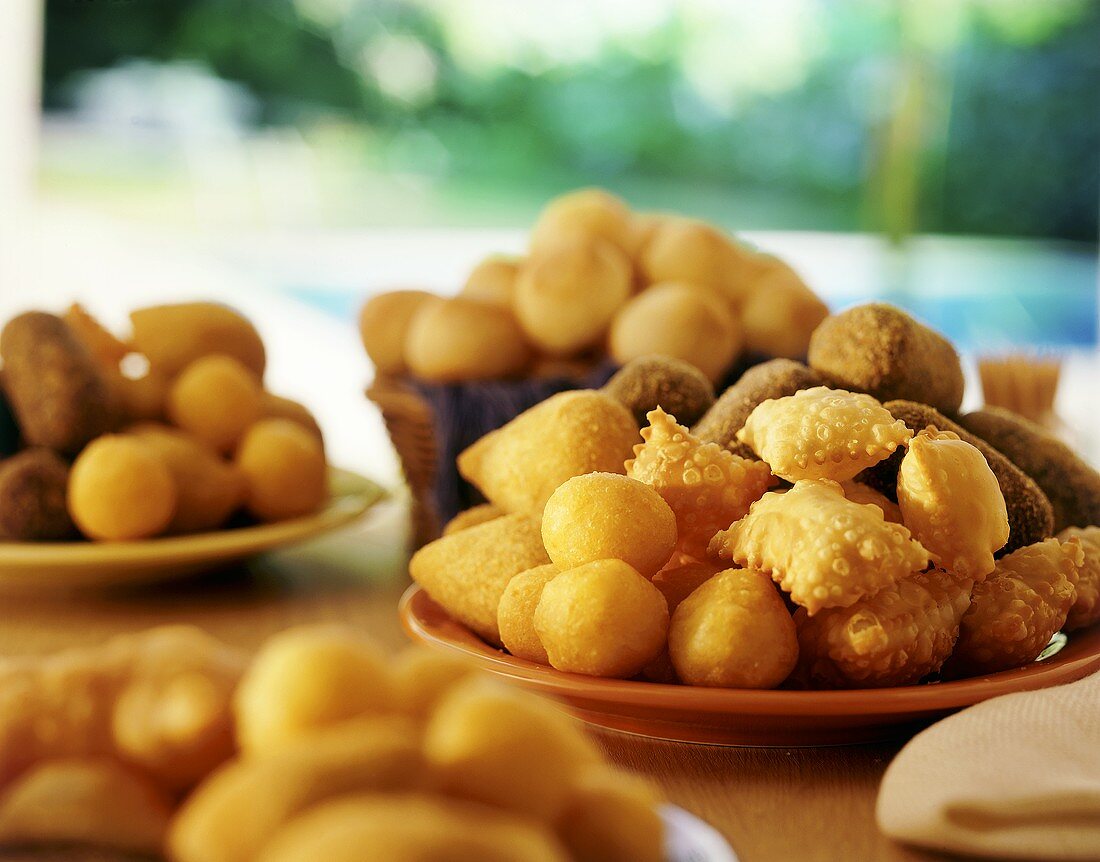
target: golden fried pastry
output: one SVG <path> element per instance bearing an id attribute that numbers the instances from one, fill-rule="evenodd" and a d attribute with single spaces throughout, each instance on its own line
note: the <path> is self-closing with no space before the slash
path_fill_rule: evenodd
<path id="1" fill-rule="evenodd" d="M 742 455 L 751 455 L 751 449 L 737 442 L 737 435 L 755 408 L 766 400 L 783 398 L 799 391 L 822 385 L 824 381 L 818 374 L 800 363 L 786 359 L 774 359 L 748 369 L 736 382 L 722 393 L 714 404 L 692 429 L 692 433 L 704 442 L 713 442 L 724 448 L 730 448 Z"/>
<path id="2" fill-rule="evenodd" d="M 251 370 L 233 357 L 215 354 L 203 356 L 191 364 L 175 379 L 168 396 L 167 413 L 172 422 L 218 451 L 225 453 L 234 449 L 247 429 L 263 415 L 263 400 L 259 380 Z"/>
<path id="3" fill-rule="evenodd" d="M 648 354 L 658 354 L 683 360 L 698 368 L 712 381 L 720 380 L 741 350 L 743 338 L 739 323 L 720 299 L 683 282 L 663 282 L 647 289 L 630 300 L 617 313 L 611 325 L 609 347 L 612 358 L 621 365 Z"/>
<path id="4" fill-rule="evenodd" d="M 69 473 L 69 467 L 54 451 L 43 448 L 30 448 L 0 461 L 0 539 L 20 541 L 57 541 L 70 537 L 76 530 L 68 511 L 66 498 Z"/>
<path id="5" fill-rule="evenodd" d="M 503 510 L 492 504 L 487 503 L 474 506 L 459 513 L 443 527 L 442 535 L 446 536 L 497 518 L 505 514 Z"/>
<path id="6" fill-rule="evenodd" d="M 116 422 L 109 388 L 97 363 L 69 327 L 59 317 L 41 312 L 27 312 L 11 319 L 0 334 L 0 360 L 3 366 L 2 386 L 26 445 L 46 447 L 68 455 L 75 455 L 91 440 L 111 429 Z"/>
<path id="7" fill-rule="evenodd" d="M 172 476 L 177 491 L 175 511 L 168 526 L 168 533 L 190 533 L 218 529 L 244 503 L 247 491 L 245 477 L 236 466 L 223 460 L 212 450 L 187 434 L 165 426 L 145 424 L 127 428 L 127 433 L 139 437 L 160 458 Z"/>
<path id="8" fill-rule="evenodd" d="M 105 327 L 79 303 L 72 303 L 62 318 L 65 323 L 97 363 L 104 368 L 117 369 L 121 361 L 130 352 L 130 347 L 119 339 Z"/>
<path id="9" fill-rule="evenodd" d="M 543 209 L 532 231 L 531 247 L 534 252 L 540 253 L 581 240 L 601 240 L 608 243 L 625 255 L 632 255 L 636 241 L 632 215 L 626 204 L 613 194 L 599 188 L 585 188 L 564 194 L 550 201 Z"/>
<path id="10" fill-rule="evenodd" d="M 459 294 L 467 298 L 511 308 L 513 304 L 517 276 L 523 259 L 495 254 L 483 260 L 472 270 Z"/>
<path id="11" fill-rule="evenodd" d="M 758 272 L 759 256 L 738 245 L 714 226 L 693 219 L 670 217 L 658 224 L 640 254 L 640 267 L 646 284 L 673 282 L 691 285 L 709 291 L 736 307 L 743 301 L 753 277 Z"/>
<path id="12" fill-rule="evenodd" d="M 672 510 L 658 492 L 650 485 L 616 473 L 590 473 L 568 479 L 552 494 L 545 507 L 542 520 L 542 538 L 547 552 L 554 564 L 562 571 L 600 560 L 612 559 L 623 560 L 648 579 L 669 561 L 677 542 L 677 522 Z"/>
<path id="13" fill-rule="evenodd" d="M 740 318 L 745 337 L 745 349 L 751 353 L 794 359 L 806 357 L 811 336 L 816 328 L 829 314 L 828 307 L 802 280 L 792 268 L 776 258 L 767 257 L 764 271 L 752 281 L 741 309 Z"/>
<path id="14" fill-rule="evenodd" d="M 814 332 L 809 347 L 809 364 L 834 386 L 869 393 L 882 401 L 904 399 L 927 404 L 947 414 L 956 414 L 962 401 L 964 378 L 959 356 L 949 341 L 896 307 L 881 303 L 867 303 L 826 318 Z"/>
<path id="15" fill-rule="evenodd" d="M 960 621 L 969 606 L 973 582 L 936 569 L 917 572 L 847 607 L 824 610 L 810 618 L 803 608 L 796 612 L 799 647 L 799 667 L 796 674 L 802 683 L 814 688 L 877 688 L 910 685 L 939 670 L 952 651 L 959 634 Z"/>
<path id="16" fill-rule="evenodd" d="M 531 357 L 531 351 L 512 311 L 502 306 L 462 297 L 455 297 L 422 304 L 411 321 L 405 341 L 405 361 L 409 370 L 420 379 L 437 382 L 490 379 L 516 375 L 526 367 Z"/>
<path id="17" fill-rule="evenodd" d="M 942 432 L 931 427 L 913 436 L 898 472 L 897 495 L 904 522 L 930 554 L 935 563 L 958 577 L 981 582 L 994 568 L 993 553 L 1003 547 L 1009 537 L 1009 524 L 1005 502 L 996 478 L 980 451 L 951 432 Z"/>
<path id="18" fill-rule="evenodd" d="M 1049 539 L 1018 550 L 998 560 L 994 572 L 974 587 L 970 608 L 962 618 L 960 634 L 953 653 L 944 667 L 944 675 L 954 678 L 987 674 L 1018 667 L 1035 659 L 1047 645 L 1053 635 L 1062 628 L 1075 601 L 1078 572 L 1084 558 L 1079 541 L 1062 542 L 1057 539 Z"/>
<path id="19" fill-rule="evenodd" d="M 274 418 L 285 419 L 296 422 L 314 435 L 323 448 L 324 444 L 324 436 L 319 424 L 309 409 L 299 402 L 280 396 L 265 391 L 262 396 L 262 418 Z"/>
<path id="20" fill-rule="evenodd" d="M 354 793 L 420 791 L 429 783 L 417 726 L 407 718 L 392 716 L 359 719 L 324 728 L 290 742 L 274 751 L 233 758 L 190 795 L 172 822 L 168 843 L 168 855 L 177 862 L 248 862 L 255 860 L 284 824 L 302 812 L 335 798 Z"/>
<path id="21" fill-rule="evenodd" d="M 673 614 L 680 604 L 685 599 L 700 586 L 723 569 L 721 565 L 708 561 L 698 561 L 682 557 L 658 572 L 650 581 L 658 588 L 664 597 L 670 614 Z"/>
<path id="22" fill-rule="evenodd" d="M 557 830 L 575 862 L 664 862 L 664 826 L 657 807 L 659 800 L 649 785 L 640 779 L 601 768 L 592 768 L 584 772 L 574 783 L 563 811 L 559 818 Z"/>
<path id="23" fill-rule="evenodd" d="M 1059 533 L 1057 538 L 1064 542 L 1077 539 L 1080 543 L 1083 554 L 1083 560 L 1079 569 L 1076 600 L 1068 613 L 1064 631 L 1072 631 L 1092 625 L 1100 620 L 1100 526 L 1090 526 L 1085 528 L 1073 527 L 1067 528 Z"/>
<path id="24" fill-rule="evenodd" d="M 174 804 L 170 794 L 141 772 L 106 758 L 63 758 L 39 764 L 18 777 L 0 796 L 0 845 L 7 847 L 37 845 L 84 845 L 152 856 L 160 854 Z"/>
<path id="25" fill-rule="evenodd" d="M 520 514 L 510 514 L 443 537 L 419 549 L 409 562 L 410 576 L 441 606 L 454 618 L 486 640 L 497 645 L 501 642 L 497 614 L 501 598 L 509 582 L 518 574 L 551 562 L 543 546 L 539 522 Z"/>
<path id="26" fill-rule="evenodd" d="M 91 539 L 126 540 L 149 538 L 165 531 L 171 523 L 177 505 L 178 491 L 170 470 L 155 448 L 143 440 L 126 435 L 103 435 L 87 446 L 76 459 L 69 474 L 68 491 L 68 508 L 72 519 L 84 535 Z"/>
<path id="27" fill-rule="evenodd" d="M 845 607 L 926 567 L 930 555 L 904 526 L 886 522 L 880 509 L 847 501 L 839 484 L 828 480 L 799 480 L 789 492 L 769 492 L 753 504 L 747 516 L 715 536 L 710 546 L 710 555 L 768 573 L 810 616 L 827 607 Z"/>
<path id="28" fill-rule="evenodd" d="M 883 405 L 894 417 L 901 420 L 915 433 L 929 426 L 956 434 L 962 440 L 978 449 L 997 478 L 1006 504 L 1010 529 L 1008 542 L 1002 553 L 1040 541 L 1052 535 L 1054 521 L 1051 503 L 1036 483 L 995 448 L 929 406 L 909 401 L 894 400 Z M 900 449 L 889 458 L 861 474 L 858 478 L 895 500 L 898 469 L 905 452 Z"/>
<path id="29" fill-rule="evenodd" d="M 539 518 L 550 495 L 568 478 L 592 472 L 625 472 L 624 464 L 638 438 L 638 429 L 629 412 L 619 401 L 603 393 L 589 389 L 556 394 L 526 411 L 501 428 L 487 434 L 459 455 L 457 461 L 460 474 L 478 488 L 489 501 L 507 511 L 523 512 Z"/>
<path id="30" fill-rule="evenodd" d="M 536 254 L 525 263 L 516 279 L 514 307 L 519 322 L 528 338 L 543 352 L 558 356 L 572 355 L 600 342 L 616 312 L 632 292 L 630 262 L 619 249 L 603 240 L 570 243 Z"/>
<path id="31" fill-rule="evenodd" d="M 541 664 L 549 664 L 549 659 L 534 627 L 534 615 L 545 585 L 558 575 L 559 569 L 555 564 L 546 564 L 518 574 L 510 580 L 502 595 L 498 609 L 498 624 L 502 644 L 513 656 Z"/>
<path id="32" fill-rule="evenodd" d="M 1059 531 L 1068 526 L 1086 526 L 1100 524 L 1100 473 L 1075 453 L 1072 449 L 1041 427 L 1010 411 L 991 406 L 961 416 L 959 421 L 966 429 L 995 447 L 1036 482 L 1050 500 L 1054 515 L 1054 530 Z"/>
<path id="33" fill-rule="evenodd" d="M 635 457 L 626 463 L 627 475 L 653 486 L 674 511 L 678 530 L 678 550 L 696 558 L 703 558 L 714 534 L 740 519 L 748 512 L 750 504 L 761 497 L 775 481 L 765 463 L 741 458 L 711 443 L 701 443 L 662 409 L 658 408 L 649 414 L 650 425 L 641 432 L 644 443 L 634 446 Z"/>
<path id="34" fill-rule="evenodd" d="M 901 421 L 896 419 L 871 396 L 823 387 L 814 387 L 780 399 L 766 401 L 755 408 L 738 434 L 738 440 L 750 446 L 771 468 L 773 473 L 792 482 L 801 479 L 829 479 L 839 482 L 851 479 L 864 469 L 884 459 L 909 441 L 912 433 Z"/>
<path id="35" fill-rule="evenodd" d="M 477 667 L 468 659 L 457 654 L 432 651 L 419 647 L 410 647 L 400 655 L 394 668 L 395 697 L 394 702 L 397 711 L 419 719 L 426 719 L 434 710 L 440 700 L 457 683 L 477 673 Z"/>
<path id="36" fill-rule="evenodd" d="M 404 374 L 408 369 L 406 362 L 406 342 L 413 319 L 425 305 L 442 301 L 439 297 L 427 292 L 418 290 L 395 290 L 375 295 L 365 302 L 358 315 L 358 327 L 364 347 L 378 374 Z"/>
<path id="37" fill-rule="evenodd" d="M 238 742 L 245 754 L 268 753 L 321 729 L 355 718 L 381 714 L 392 709 L 395 702 L 395 686 L 385 657 L 374 643 L 350 627 L 338 625 L 299 626 L 274 636 L 265 643 L 240 682 L 234 702 Z"/>
<path id="38" fill-rule="evenodd" d="M 878 506 L 883 512 L 885 520 L 898 524 L 904 524 L 900 507 L 893 501 L 870 486 L 851 480 L 840 483 L 846 499 L 864 505 L 870 504 Z"/>
<path id="39" fill-rule="evenodd" d="M 439 773 L 440 784 L 446 793 L 502 808 L 547 822 L 559 817 L 575 779 L 582 770 L 600 762 L 600 755 L 574 720 L 547 702 L 485 678 L 472 678 L 456 685 L 443 699 L 428 722 L 422 747 L 429 762 Z"/>
<path id="40" fill-rule="evenodd" d="M 601 560 L 563 572 L 546 584 L 535 613 L 535 629 L 553 667 L 559 670 L 593 676 L 627 678 L 637 674 L 660 654 L 665 645 L 668 628 L 668 610 L 660 591 L 622 560 Z"/>
<path id="41" fill-rule="evenodd" d="M 480 862 L 572 862 L 547 827 L 485 805 L 428 794 L 371 794 L 344 795 L 312 807 L 277 831 L 258 857 L 258 862 L 364 862 L 366 858 L 396 862 L 427 862 L 431 860 L 466 860 Z"/>
<path id="42" fill-rule="evenodd" d="M 669 356 L 649 355 L 630 360 L 605 384 L 602 391 L 618 399 L 630 410 L 639 426 L 647 424 L 646 415 L 659 406 L 685 426 L 689 426 L 699 419 L 714 403 L 714 388 L 708 377 L 690 363 Z"/>
<path id="43" fill-rule="evenodd" d="M 225 305 L 209 302 L 188 303 L 148 307 L 131 311 L 132 343 L 136 351 L 146 356 L 152 368 L 170 379 L 200 358 L 212 354 L 228 356 L 237 360 L 258 378 L 262 378 L 266 363 L 264 345 L 254 326 L 241 314 Z"/>
<path id="44" fill-rule="evenodd" d="M 246 479 L 247 487 L 246 506 L 253 515 L 263 521 L 277 521 L 306 515 L 319 509 L 328 498 L 328 470 L 323 450 L 315 435 L 296 422 L 284 419 L 263 419 L 250 427 L 241 441 L 236 454 L 235 463 Z"/>
<path id="45" fill-rule="evenodd" d="M 730 688 L 774 688 L 781 684 L 792 671 L 798 658 L 798 644 L 794 621 L 777 591 L 765 574 L 741 569 L 729 569 L 712 576 L 681 602 L 672 617 L 669 629 L 668 651 L 678 676 L 686 684 Z"/>

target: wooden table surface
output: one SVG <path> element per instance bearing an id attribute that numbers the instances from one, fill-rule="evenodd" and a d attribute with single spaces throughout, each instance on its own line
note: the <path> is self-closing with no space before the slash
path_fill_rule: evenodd
<path id="1" fill-rule="evenodd" d="M 172 622 L 190 622 L 229 642 L 253 649 L 272 633 L 297 623 L 339 620 L 364 628 L 389 650 L 397 651 L 408 643 L 396 615 L 396 602 L 408 583 L 405 567 L 406 512 L 400 501 L 383 504 L 358 525 L 339 534 L 189 582 L 116 592 L 60 597 L 5 597 L 0 618 L 0 650 L 4 654 L 37 654 L 72 645 L 97 643 L 114 634 Z M 743 862 L 782 860 L 922 860 L 938 858 L 895 845 L 880 835 L 873 821 L 874 800 L 881 774 L 897 749 L 897 744 L 815 749 L 722 748 L 656 741 L 605 731 L 594 731 L 614 761 L 653 780 L 672 802 L 702 817 L 726 836 Z M 113 860 L 117 857 L 98 853 L 75 856 L 71 853 L 49 859 Z M 0 854 L 4 860 L 43 860 L 42 854 Z"/>

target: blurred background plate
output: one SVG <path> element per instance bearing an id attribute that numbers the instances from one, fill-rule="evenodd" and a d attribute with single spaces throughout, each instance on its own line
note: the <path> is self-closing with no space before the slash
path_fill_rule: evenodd
<path id="1" fill-rule="evenodd" d="M 319 536 L 351 524 L 387 495 L 384 489 L 373 481 L 352 472 L 331 468 L 330 475 L 332 493 L 329 502 L 315 514 L 285 521 L 184 536 L 175 536 L 128 542 L 0 543 L 0 591 L 24 593 L 151 583 L 184 577 L 239 561 L 257 554 Z"/>
<path id="2" fill-rule="evenodd" d="M 516 658 L 490 646 L 446 614 L 416 585 L 403 595 L 399 612 L 407 633 L 416 640 L 467 655 L 484 668 L 522 686 L 566 702 L 579 717 L 592 724 L 622 732 L 675 741 L 720 745 L 795 747 L 857 744 L 902 738 L 956 710 L 999 695 L 1069 683 L 1100 669 L 1100 626 L 1071 634 L 1060 650 L 1048 649 L 1046 658 L 1019 669 L 959 681 L 876 690 L 828 691 L 745 690 L 667 685 L 627 680 L 604 679 L 566 673 Z"/>

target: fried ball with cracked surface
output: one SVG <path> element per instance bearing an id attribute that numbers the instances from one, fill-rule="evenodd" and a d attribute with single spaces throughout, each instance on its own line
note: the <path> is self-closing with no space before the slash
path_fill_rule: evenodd
<path id="1" fill-rule="evenodd" d="M 316 437 L 299 423 L 284 419 L 262 419 L 247 430 L 238 448 L 235 463 L 244 476 L 247 484 L 246 506 L 251 513 L 263 521 L 277 521 L 302 516 L 318 510 L 328 498 L 328 470 L 323 450 Z"/>
<path id="2" fill-rule="evenodd" d="M 602 391 L 620 400 L 632 413 L 639 426 L 645 425 L 650 411 L 660 407 L 675 418 L 680 425 L 691 426 L 714 404 L 714 387 L 706 375 L 688 362 L 668 356 L 649 355 L 632 359 L 621 367 L 604 386 Z"/>
<path id="3" fill-rule="evenodd" d="M 361 308 L 358 317 L 358 326 L 361 339 L 368 356 L 379 374 L 399 375 L 408 371 L 405 352 L 408 335 L 413 319 L 425 305 L 442 301 L 440 297 L 425 291 L 417 290 L 396 290 L 379 294 L 368 299 Z"/>
<path id="4" fill-rule="evenodd" d="M 512 578 L 502 594 L 498 608 L 498 625 L 503 646 L 516 657 L 541 664 L 549 664 L 549 659 L 534 627 L 534 616 L 544 588 L 560 571 L 555 564 L 545 564 L 521 573 Z"/>
<path id="5" fill-rule="evenodd" d="M 230 355 L 213 354 L 201 357 L 186 367 L 173 383 L 168 396 L 167 413 L 173 423 L 223 454 L 231 452 L 249 428 L 262 417 L 263 409 L 262 391 L 259 380 L 251 370 Z"/>

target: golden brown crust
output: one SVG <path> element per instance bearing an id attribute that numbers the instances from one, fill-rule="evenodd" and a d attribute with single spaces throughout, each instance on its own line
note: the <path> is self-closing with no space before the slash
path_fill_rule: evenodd
<path id="1" fill-rule="evenodd" d="M 650 355 L 629 361 L 604 385 L 603 391 L 621 401 L 633 414 L 640 427 L 646 424 L 646 414 L 659 407 L 674 417 L 679 424 L 689 426 L 699 420 L 714 403 L 715 395 L 712 383 L 699 369 L 685 361 L 666 356 Z"/>

